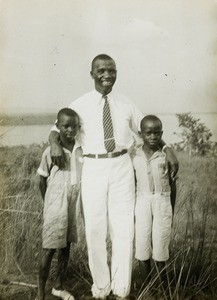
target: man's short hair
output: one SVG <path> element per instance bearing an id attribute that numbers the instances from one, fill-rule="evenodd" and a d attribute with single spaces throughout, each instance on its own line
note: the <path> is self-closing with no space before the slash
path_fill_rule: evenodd
<path id="1" fill-rule="evenodd" d="M 73 110 L 69 108 L 64 108 L 60 110 L 57 115 L 57 121 L 59 121 L 61 116 L 64 115 L 70 116 L 76 118 L 78 118 L 79 121 L 79 117 L 77 113 Z"/>
<path id="2" fill-rule="evenodd" d="M 105 54 L 100 54 L 96 56 L 92 61 L 91 67 L 93 70 L 93 67 L 96 61 L 99 60 L 113 60 L 114 61 L 109 55 Z"/>

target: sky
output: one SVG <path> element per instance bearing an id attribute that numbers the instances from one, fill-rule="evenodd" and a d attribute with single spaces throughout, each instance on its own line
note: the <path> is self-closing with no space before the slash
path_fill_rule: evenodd
<path id="1" fill-rule="evenodd" d="M 217 38 L 217 0 L 78 0 L 0 0 L 0 113 L 39 113 L 56 112 L 78 97 L 92 89 L 94 85 L 89 73 L 92 59 L 100 53 L 106 53 L 115 59 L 118 72 L 118 78 L 114 88 L 127 96 L 145 113 L 152 113 L 171 114 L 184 112 L 201 113 L 217 113 L 217 74 L 216 70 Z"/>

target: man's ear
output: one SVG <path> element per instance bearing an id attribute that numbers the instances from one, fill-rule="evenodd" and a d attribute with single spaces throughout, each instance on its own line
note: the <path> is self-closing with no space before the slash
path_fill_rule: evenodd
<path id="1" fill-rule="evenodd" d="M 93 79 L 94 79 L 94 75 L 92 71 L 90 71 L 90 74 Z"/>

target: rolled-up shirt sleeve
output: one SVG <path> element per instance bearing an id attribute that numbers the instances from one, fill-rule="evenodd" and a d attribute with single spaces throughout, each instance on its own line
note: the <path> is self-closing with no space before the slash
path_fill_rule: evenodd
<path id="1" fill-rule="evenodd" d="M 50 173 L 50 168 L 52 161 L 51 163 L 50 153 L 50 149 L 49 147 L 43 152 L 41 161 L 38 170 L 37 168 L 37 173 L 42 176 L 44 177 L 48 177 Z"/>
<path id="2" fill-rule="evenodd" d="M 144 116 L 139 110 L 133 103 L 130 103 L 131 109 L 132 118 L 131 121 L 131 129 L 132 129 L 134 133 L 138 134 L 138 133 L 140 130 L 140 123 L 142 119 Z"/>

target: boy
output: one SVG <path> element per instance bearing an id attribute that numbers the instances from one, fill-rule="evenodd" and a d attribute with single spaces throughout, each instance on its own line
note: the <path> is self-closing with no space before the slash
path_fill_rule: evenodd
<path id="1" fill-rule="evenodd" d="M 172 218 L 172 212 L 174 208 L 175 200 L 175 182 L 170 179 L 166 169 L 165 154 L 158 146 L 162 136 L 162 122 L 156 116 L 148 115 L 142 119 L 140 125 L 143 144 L 137 151 L 133 159 L 133 163 L 136 175 L 137 185 L 137 194 L 135 210 L 135 246 L 136 250 L 135 255 L 139 262 L 139 268 L 142 284 L 149 281 L 151 266 L 150 258 L 152 257 L 156 263 L 157 270 L 163 284 L 166 278 L 165 263 L 169 256 L 169 248 Z"/>
<path id="2" fill-rule="evenodd" d="M 52 164 L 49 147 L 43 152 L 41 163 L 38 170 L 40 177 L 40 190 L 44 203 L 42 239 L 43 243 L 42 261 L 40 265 L 38 281 L 39 300 L 45 300 L 45 286 L 48 277 L 52 259 L 56 249 L 59 249 L 57 273 L 55 284 L 52 290 L 52 294 L 63 299 L 74 300 L 73 296 L 63 289 L 63 281 L 65 272 L 68 262 L 70 251 L 70 243 L 77 241 L 76 224 L 76 201 L 78 197 L 81 172 L 81 164 L 79 160 L 82 155 L 81 148 L 76 145 L 75 137 L 79 128 L 79 118 L 76 112 L 68 108 L 64 108 L 58 112 L 57 119 L 57 126 L 60 132 L 60 139 L 59 143 L 63 146 L 65 158 L 65 166 L 60 170 L 57 166 Z"/>

